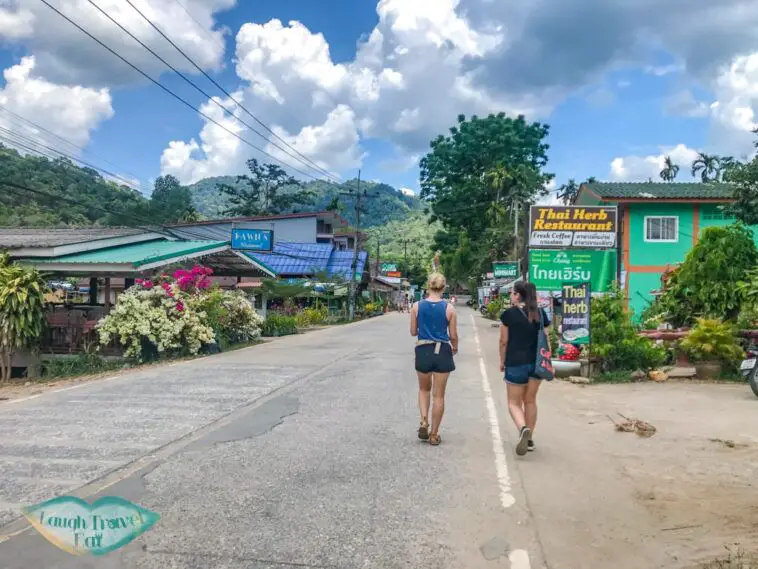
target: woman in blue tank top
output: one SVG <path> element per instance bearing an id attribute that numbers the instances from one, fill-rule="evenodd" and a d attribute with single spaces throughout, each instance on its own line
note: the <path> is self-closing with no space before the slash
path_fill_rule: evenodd
<path id="1" fill-rule="evenodd" d="M 455 370 L 454 357 L 458 349 L 457 316 L 452 306 L 441 298 L 446 286 L 446 281 L 443 275 L 434 273 L 429 278 L 427 298 L 415 304 L 411 310 L 411 335 L 417 338 L 415 353 L 415 363 L 419 384 L 419 407 L 421 418 L 418 434 L 419 439 L 424 440 L 435 446 L 440 444 L 441 439 L 438 433 L 444 410 L 444 400 L 447 381 L 450 373 Z M 431 430 L 428 419 L 430 404 L 432 408 Z"/>

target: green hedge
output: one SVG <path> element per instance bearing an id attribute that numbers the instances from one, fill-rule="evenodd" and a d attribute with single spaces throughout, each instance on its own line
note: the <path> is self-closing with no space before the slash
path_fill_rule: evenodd
<path id="1" fill-rule="evenodd" d="M 297 334 L 297 318 L 294 316 L 289 316 L 281 314 L 269 314 L 263 324 L 262 332 L 265 337 L 276 337 Z"/>

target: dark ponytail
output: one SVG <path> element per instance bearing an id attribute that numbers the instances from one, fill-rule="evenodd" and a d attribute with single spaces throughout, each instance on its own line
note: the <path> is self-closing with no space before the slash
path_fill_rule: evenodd
<path id="1" fill-rule="evenodd" d="M 514 292 L 518 293 L 525 307 L 529 321 L 532 322 L 539 322 L 540 316 L 537 301 L 537 294 L 536 287 L 533 283 L 520 281 L 514 284 Z"/>

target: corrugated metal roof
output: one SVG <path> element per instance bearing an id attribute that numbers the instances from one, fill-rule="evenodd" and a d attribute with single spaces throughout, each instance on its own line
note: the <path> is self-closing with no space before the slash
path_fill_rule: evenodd
<path id="1" fill-rule="evenodd" d="M 291 243 L 279 242 L 274 245 L 273 253 L 244 253 L 274 272 L 279 276 L 306 276 L 318 273 L 325 272 L 330 276 L 336 276 L 349 280 L 351 271 L 353 251 L 335 251 L 332 244 L 306 243 Z M 363 273 L 367 259 L 366 251 L 359 251 L 356 272 L 356 278 L 360 278 Z"/>
<path id="2" fill-rule="evenodd" d="M 327 267 L 328 276 L 337 276 L 345 280 L 350 280 L 352 269 L 353 251 L 334 251 L 329 260 Z M 355 275 L 357 280 L 360 280 L 364 271 L 367 258 L 367 252 L 363 251 L 359 251 L 358 256 Z"/>
<path id="3" fill-rule="evenodd" d="M 162 240 L 126 245 L 93 251 L 43 259 L 34 259 L 34 264 L 47 263 L 96 264 L 126 264 L 137 268 L 143 265 L 214 249 L 228 245 L 225 241 L 174 241 Z"/>
<path id="4" fill-rule="evenodd" d="M 333 244 L 277 242 L 274 246 L 272 253 L 244 253 L 273 271 L 279 276 L 300 275 L 311 275 L 327 270 L 328 263 L 333 250 Z"/>
<path id="5" fill-rule="evenodd" d="M 588 189 L 604 199 L 658 199 L 662 200 L 671 199 L 731 199 L 733 195 L 733 188 L 730 184 L 722 183 L 679 183 L 633 182 L 619 183 L 593 182 L 586 185 Z"/>
<path id="6" fill-rule="evenodd" d="M 0 249 L 5 248 L 11 249 L 16 248 L 35 248 L 54 247 L 94 241 L 142 234 L 147 232 L 140 229 L 112 227 L 84 228 L 20 228 L 0 227 Z"/>

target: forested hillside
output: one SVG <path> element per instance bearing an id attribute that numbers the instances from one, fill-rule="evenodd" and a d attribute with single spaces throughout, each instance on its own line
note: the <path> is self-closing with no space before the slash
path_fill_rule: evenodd
<path id="1" fill-rule="evenodd" d="M 442 225 L 438 222 L 429 224 L 429 217 L 422 212 L 415 212 L 405 219 L 392 221 L 384 225 L 367 229 L 368 237 L 366 246 L 369 250 L 371 255 L 375 257 L 377 244 L 379 244 L 379 253 L 381 260 L 403 262 L 407 258 L 409 264 L 426 266 L 430 265 L 434 252 L 434 238 L 436 233 L 442 229 Z"/>
<path id="2" fill-rule="evenodd" d="M 149 202 L 138 192 L 128 187 L 118 185 L 105 179 L 95 170 L 79 167 L 66 159 L 51 160 L 31 155 L 21 155 L 15 150 L 0 145 L 0 180 L 14 185 L 0 186 L 0 226 L 45 226 L 68 225 L 131 225 L 143 215 Z"/>
<path id="3" fill-rule="evenodd" d="M 360 186 L 368 191 L 369 196 L 366 200 L 361 222 L 363 227 L 372 227 L 382 225 L 391 221 L 405 219 L 411 214 L 422 210 L 422 202 L 414 196 L 407 196 L 387 184 L 368 182 L 362 182 Z M 320 181 L 313 181 L 304 185 L 303 189 L 311 191 L 314 195 L 313 203 L 296 208 L 297 211 L 324 211 L 336 203 L 342 215 L 349 220 L 351 224 L 355 223 L 354 203 L 350 197 L 343 194 L 356 187 L 357 180 L 351 180 L 339 185 Z M 233 176 L 206 178 L 189 187 L 193 205 L 202 216 L 209 218 L 224 217 L 225 210 L 230 206 L 226 196 L 217 186 L 225 184 L 231 186 L 238 184 L 237 177 Z"/>

